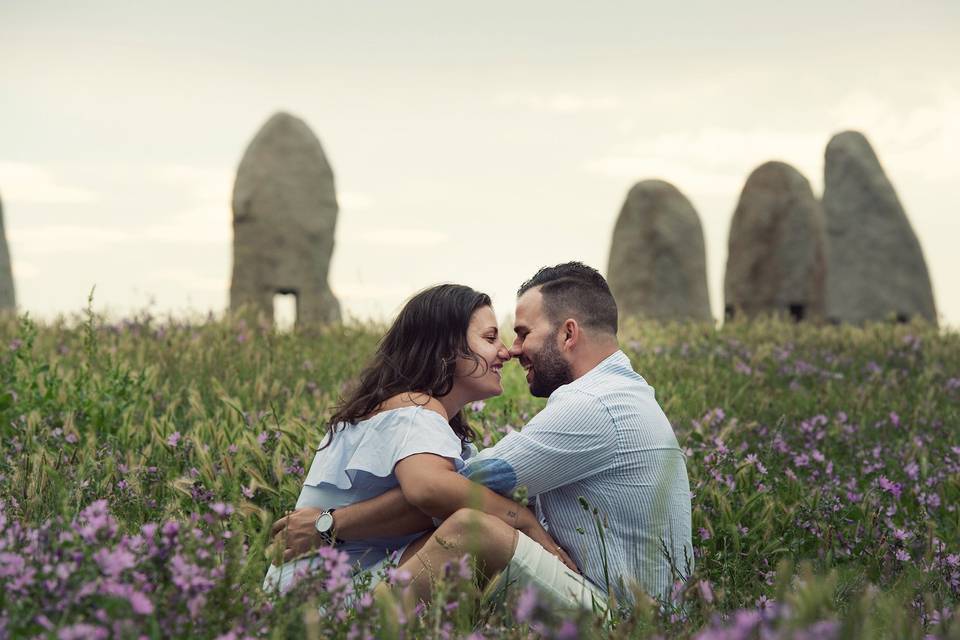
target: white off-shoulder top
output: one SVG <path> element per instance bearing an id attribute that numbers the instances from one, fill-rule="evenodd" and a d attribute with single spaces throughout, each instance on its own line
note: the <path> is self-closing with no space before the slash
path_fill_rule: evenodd
<path id="1" fill-rule="evenodd" d="M 414 454 L 429 453 L 448 458 L 459 472 L 463 468 L 466 460 L 477 452 L 473 445 L 464 445 L 441 415 L 418 405 L 384 411 L 354 425 L 347 424 L 337 431 L 331 442 L 329 433 L 324 437 L 307 474 L 296 507 L 339 508 L 374 497 L 399 485 L 393 469 L 399 461 Z M 337 548 L 347 552 L 358 571 L 366 569 L 384 560 L 389 554 L 403 549 L 426 531 L 400 537 L 343 542 Z M 283 592 L 289 585 L 296 570 L 310 569 L 313 559 L 308 558 L 286 563 L 282 567 L 270 566 L 263 588 L 280 588 Z"/>

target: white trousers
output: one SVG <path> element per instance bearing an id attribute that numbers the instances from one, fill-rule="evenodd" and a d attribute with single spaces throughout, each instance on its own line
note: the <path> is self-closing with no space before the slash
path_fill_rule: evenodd
<path id="1" fill-rule="evenodd" d="M 294 578 L 302 574 L 308 575 L 318 571 L 323 567 L 324 560 L 320 556 L 315 555 L 284 563 L 280 567 L 270 564 L 261 588 L 266 592 L 284 594 L 294 585 Z M 363 570 L 355 572 L 355 578 L 364 573 L 369 573 L 371 577 L 369 585 L 370 591 L 382 581 L 382 573 L 389 567 L 394 565 L 396 559 L 400 558 L 408 545 L 404 545 L 379 561 Z"/>
<path id="2" fill-rule="evenodd" d="M 505 579 L 521 588 L 532 586 L 546 599 L 550 601 L 556 608 L 573 610 L 580 609 L 606 613 L 608 598 L 602 589 L 590 582 L 587 578 L 572 571 L 559 559 L 523 533 L 518 531 L 518 540 L 515 552 L 508 566 L 500 576 L 501 581 Z M 505 588 L 507 584 L 500 584 L 496 588 Z"/>

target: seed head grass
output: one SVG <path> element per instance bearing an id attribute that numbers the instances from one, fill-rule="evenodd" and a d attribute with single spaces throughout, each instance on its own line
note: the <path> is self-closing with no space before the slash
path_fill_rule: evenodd
<path id="1" fill-rule="evenodd" d="M 327 551 L 291 593 L 281 598 L 260 589 L 267 566 L 270 523 L 293 508 L 333 407 L 372 353 L 385 327 L 358 323 L 280 333 L 267 324 L 236 318 L 185 320 L 155 318 L 147 311 L 118 323 L 91 312 L 43 324 L 25 317 L 0 319 L 0 436 L 0 636 L 191 638 L 382 637 L 853 638 L 960 637 L 960 335 L 925 325 L 814 326 L 770 320 L 715 326 L 626 322 L 620 344 L 655 392 L 685 451 L 692 494 L 694 558 L 669 558 L 678 578 L 669 600 L 654 601 L 633 583 L 634 602 L 619 602 L 613 616 L 556 616 L 538 595 L 522 589 L 487 592 L 472 577 L 468 560 L 444 570 L 434 603 L 409 616 L 389 597 L 376 602 L 363 582 L 353 583 L 343 555 Z M 509 362 L 503 371 L 504 394 L 465 409 L 483 449 L 535 416 L 545 401 L 529 396 L 521 367 Z M 602 546 L 606 514 L 594 513 L 596 527 L 583 536 Z"/>

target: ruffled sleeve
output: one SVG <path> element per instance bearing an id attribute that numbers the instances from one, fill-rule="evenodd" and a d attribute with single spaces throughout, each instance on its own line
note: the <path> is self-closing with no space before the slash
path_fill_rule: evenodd
<path id="1" fill-rule="evenodd" d="M 464 467 L 462 443 L 447 423 L 438 413 L 419 407 L 409 407 L 384 413 L 337 432 L 330 446 L 318 451 L 304 483 L 310 486 L 332 485 L 342 490 L 356 488 L 359 483 L 376 478 L 390 480 L 379 484 L 397 484 L 393 474 L 395 465 L 402 459 L 418 453 L 429 453 L 448 458 L 458 471 Z M 327 436 L 322 444 L 329 442 Z"/>

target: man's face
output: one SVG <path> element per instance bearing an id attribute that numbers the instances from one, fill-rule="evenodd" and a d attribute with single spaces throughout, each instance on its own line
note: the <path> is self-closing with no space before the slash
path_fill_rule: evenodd
<path id="1" fill-rule="evenodd" d="M 572 369 L 560 350 L 558 331 L 552 324 L 543 309 L 543 297 L 538 287 L 525 292 L 517 301 L 515 317 L 515 328 L 516 338 L 510 350 L 510 355 L 518 360 L 525 370 L 527 380 L 531 394 L 536 397 L 549 397 L 558 387 L 573 381 Z"/>

